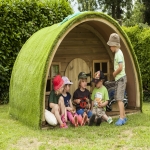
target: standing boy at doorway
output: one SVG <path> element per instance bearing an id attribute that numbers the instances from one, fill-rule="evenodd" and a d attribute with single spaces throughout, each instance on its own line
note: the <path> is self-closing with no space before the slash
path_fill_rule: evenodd
<path id="1" fill-rule="evenodd" d="M 115 53 L 114 62 L 114 70 L 113 75 L 115 79 L 116 83 L 115 84 L 115 99 L 117 100 L 120 113 L 120 117 L 115 124 L 118 126 L 120 126 L 126 123 L 127 119 L 125 113 L 124 105 L 123 101 L 124 97 L 124 93 L 126 86 L 127 79 L 126 78 L 125 67 L 125 63 L 124 56 L 121 50 L 120 49 L 120 38 L 118 34 L 114 33 L 112 33 L 109 38 L 108 42 L 107 43 L 109 46 L 111 50 L 111 51 Z"/>

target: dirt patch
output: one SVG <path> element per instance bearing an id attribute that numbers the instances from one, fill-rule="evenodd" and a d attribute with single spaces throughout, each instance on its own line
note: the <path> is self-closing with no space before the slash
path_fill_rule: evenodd
<path id="1" fill-rule="evenodd" d="M 12 148 L 22 150 L 34 150 L 39 148 L 39 147 L 42 143 L 43 142 L 39 142 L 36 138 L 30 138 L 32 139 L 26 138 L 20 138 L 22 139 L 18 140 L 19 141 L 15 144 L 11 146 Z"/>

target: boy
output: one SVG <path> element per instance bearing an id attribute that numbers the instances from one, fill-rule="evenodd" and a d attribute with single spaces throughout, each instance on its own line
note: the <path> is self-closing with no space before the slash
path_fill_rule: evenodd
<path id="1" fill-rule="evenodd" d="M 112 118 L 107 116 L 105 113 L 105 107 L 108 103 L 109 98 L 108 96 L 108 92 L 105 86 L 103 86 L 103 84 L 105 77 L 102 71 L 97 71 L 94 75 L 94 77 L 92 81 L 93 82 L 95 83 L 95 87 L 92 93 L 91 100 L 92 98 L 92 109 L 93 107 L 92 113 L 93 113 L 92 117 L 91 117 L 89 122 L 89 126 L 93 125 L 93 124 L 96 118 L 96 124 L 98 127 L 101 123 L 101 118 L 102 118 L 108 122 L 109 124 L 113 122 Z"/>
<path id="2" fill-rule="evenodd" d="M 118 34 L 114 33 L 112 33 L 109 38 L 109 41 L 107 43 L 109 46 L 111 50 L 111 51 L 115 53 L 114 62 L 114 70 L 113 75 L 115 79 L 116 83 L 115 84 L 115 99 L 117 100 L 120 113 L 120 117 L 115 124 L 118 126 L 120 126 L 126 123 L 127 119 L 125 113 L 124 105 L 123 101 L 124 97 L 124 93 L 126 86 L 127 79 L 126 78 L 125 67 L 125 63 L 124 56 L 121 50 L 120 49 L 120 38 Z"/>
<path id="3" fill-rule="evenodd" d="M 89 107 L 90 107 L 89 102 L 90 104 L 90 93 L 88 89 L 86 89 L 87 85 L 87 74 L 86 76 L 85 72 L 80 72 L 78 76 L 79 84 L 79 85 L 78 89 L 74 92 L 73 97 L 73 101 L 76 107 L 76 110 L 77 114 L 82 116 L 83 117 L 83 121 L 82 121 L 81 125 L 85 125 L 86 122 L 88 122 L 88 117 L 89 119 L 92 115 L 92 113 Z"/>

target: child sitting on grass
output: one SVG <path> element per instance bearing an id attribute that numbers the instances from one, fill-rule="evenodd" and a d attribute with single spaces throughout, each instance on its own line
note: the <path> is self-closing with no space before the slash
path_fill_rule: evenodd
<path id="1" fill-rule="evenodd" d="M 65 118 L 65 114 L 66 108 L 65 110 L 64 100 L 61 94 L 62 94 L 62 92 L 64 88 L 64 82 L 60 75 L 56 75 L 58 76 L 55 76 L 52 82 L 53 82 L 53 89 L 50 93 L 48 104 L 48 110 L 52 112 L 55 116 L 57 120 L 60 125 L 60 128 L 68 128 L 67 124 L 66 126 Z"/>
<path id="2" fill-rule="evenodd" d="M 105 107 L 108 103 L 109 98 L 108 96 L 108 92 L 105 86 L 103 86 L 103 84 L 105 77 L 102 71 L 99 71 L 94 74 L 94 77 L 92 81 L 93 82 L 95 83 L 95 87 L 92 93 L 91 100 L 92 98 L 92 114 L 93 112 L 92 118 L 91 116 L 89 123 L 89 127 L 90 125 L 91 127 L 96 120 L 96 124 L 98 127 L 101 123 L 101 118 L 102 118 L 108 122 L 109 124 L 113 122 L 112 118 L 107 116 L 105 112 Z"/>
<path id="3" fill-rule="evenodd" d="M 69 92 L 70 88 L 70 85 L 74 83 L 70 82 L 68 78 L 64 76 L 62 78 L 64 82 L 65 86 L 64 87 L 64 91 L 63 89 L 62 95 L 64 99 L 64 101 L 66 108 L 67 113 L 67 117 L 72 124 L 76 127 L 78 126 L 78 121 L 81 122 L 82 118 L 80 114 L 79 117 L 76 113 L 75 108 L 74 109 L 72 103 L 71 99 L 71 96 Z"/>
<path id="4" fill-rule="evenodd" d="M 89 90 L 86 89 L 87 83 L 87 77 L 85 73 L 84 72 L 80 72 L 78 76 L 79 84 L 79 88 L 74 92 L 73 97 L 73 102 L 75 103 L 76 109 L 77 114 L 82 116 L 83 118 L 82 122 L 81 123 L 80 122 L 81 126 L 85 125 L 86 122 L 88 122 L 88 117 L 89 119 L 92 115 L 92 111 L 91 113 L 89 102 L 90 104 L 90 94 Z"/>

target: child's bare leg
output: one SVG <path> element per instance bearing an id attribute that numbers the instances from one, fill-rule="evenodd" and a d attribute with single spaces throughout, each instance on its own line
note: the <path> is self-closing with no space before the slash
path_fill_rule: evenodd
<path id="1" fill-rule="evenodd" d="M 105 114 L 101 117 L 106 121 L 108 120 L 108 116 Z"/>
<path id="2" fill-rule="evenodd" d="M 65 107 L 65 122 L 67 122 L 68 121 L 67 116 L 67 111 Z"/>
<path id="3" fill-rule="evenodd" d="M 81 126 L 85 125 L 85 124 L 87 121 L 88 116 L 87 115 L 85 111 L 83 114 L 83 119 L 81 125 Z"/>
<path id="4" fill-rule="evenodd" d="M 65 115 L 66 108 L 65 107 L 64 100 L 62 96 L 60 96 L 58 103 L 58 104 L 60 108 L 61 115 Z"/>
<path id="5" fill-rule="evenodd" d="M 60 112 L 60 111 L 59 107 L 56 103 L 52 108 L 51 112 L 54 114 L 57 120 L 60 125 L 64 123 L 61 121 Z"/>
<path id="6" fill-rule="evenodd" d="M 120 113 L 120 118 L 123 119 L 125 118 L 125 116 L 124 103 L 120 100 L 118 100 L 118 104 Z"/>
<path id="7" fill-rule="evenodd" d="M 107 116 L 105 113 L 102 117 L 102 118 L 108 122 L 110 125 L 113 121 L 112 118 Z"/>

